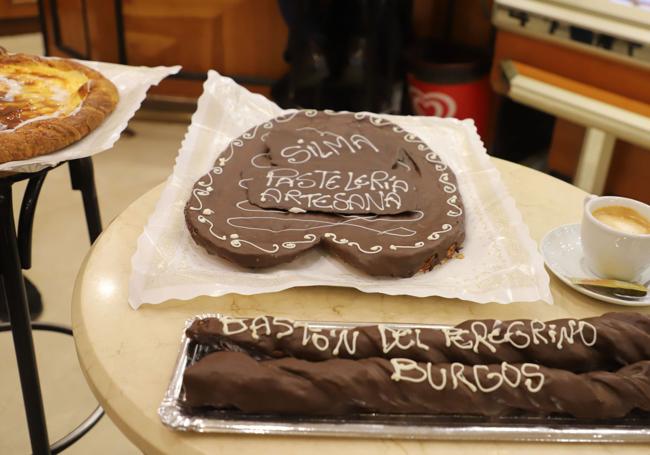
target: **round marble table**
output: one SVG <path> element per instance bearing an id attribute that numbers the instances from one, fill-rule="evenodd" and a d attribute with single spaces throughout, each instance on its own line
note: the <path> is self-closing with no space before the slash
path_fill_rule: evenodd
<path id="1" fill-rule="evenodd" d="M 273 315 L 298 319 L 334 321 L 372 321 L 456 323 L 469 318 L 535 318 L 543 320 L 564 317 L 585 317 L 628 308 L 598 302 L 576 292 L 552 276 L 551 283 L 555 304 L 527 303 L 506 305 L 490 304 L 481 305 L 458 300 L 365 294 L 352 289 L 316 287 L 293 289 L 277 293 L 251 296 L 229 295 L 219 298 L 197 298 L 190 301 L 172 301 L 159 305 L 145 305 L 135 312 L 127 303 L 130 262 L 143 227 L 159 196 L 162 186 L 158 186 L 136 201 L 110 225 L 95 244 L 81 268 L 73 297 L 72 318 L 78 355 L 87 380 L 108 415 L 128 438 L 146 453 L 196 454 L 211 453 L 265 454 L 311 453 L 315 450 L 324 453 L 481 453 L 485 454 L 586 453 L 648 453 L 648 446 L 616 445 L 440 441 L 345 439 L 306 437 L 198 434 L 175 432 L 163 426 L 156 412 L 168 385 L 179 347 L 180 335 L 186 319 L 204 312 L 221 312 L 237 316 Z M 535 240 L 539 241 L 547 231 L 562 224 L 579 222 L 584 192 L 566 183 L 527 168 L 500 160 L 494 160 Z"/>

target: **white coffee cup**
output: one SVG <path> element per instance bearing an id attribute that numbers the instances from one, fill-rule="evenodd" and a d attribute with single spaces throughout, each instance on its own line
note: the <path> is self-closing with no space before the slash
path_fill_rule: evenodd
<path id="1" fill-rule="evenodd" d="M 587 265 L 594 273 L 603 278 L 617 279 L 634 282 L 639 280 L 644 271 L 650 266 L 650 234 L 635 234 L 623 232 L 615 229 L 597 219 L 592 213 L 601 207 L 618 206 L 631 208 L 650 221 L 650 206 L 641 202 L 627 198 L 611 196 L 598 197 L 591 194 L 585 199 L 581 229 L 581 239 L 583 250 Z"/>

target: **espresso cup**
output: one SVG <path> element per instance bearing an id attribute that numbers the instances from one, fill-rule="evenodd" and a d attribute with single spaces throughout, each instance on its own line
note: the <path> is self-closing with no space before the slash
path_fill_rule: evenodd
<path id="1" fill-rule="evenodd" d="M 633 229 L 626 229 L 624 215 L 621 220 L 614 220 L 608 224 L 595 217 L 593 212 L 606 207 L 620 207 L 632 209 L 647 220 L 650 220 L 650 206 L 636 200 L 620 197 L 609 196 L 599 197 L 591 195 L 585 199 L 581 229 L 581 240 L 586 264 L 594 273 L 603 278 L 617 279 L 633 282 L 638 281 L 643 273 L 650 265 L 650 234 L 632 233 Z M 609 218 L 617 216 L 613 209 L 614 215 Z"/>

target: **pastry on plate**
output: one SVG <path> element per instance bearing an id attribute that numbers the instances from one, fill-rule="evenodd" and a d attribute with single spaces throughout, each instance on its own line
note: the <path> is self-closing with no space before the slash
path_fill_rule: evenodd
<path id="1" fill-rule="evenodd" d="M 0 163 L 26 159 L 54 152 L 80 140 L 98 127 L 115 108 L 119 98 L 117 89 L 108 79 L 98 72 L 73 60 L 54 58 L 46 58 L 22 54 L 9 54 L 0 48 Z"/>

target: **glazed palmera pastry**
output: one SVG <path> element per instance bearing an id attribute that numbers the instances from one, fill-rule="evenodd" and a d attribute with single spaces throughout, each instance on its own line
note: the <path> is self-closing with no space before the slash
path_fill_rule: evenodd
<path id="1" fill-rule="evenodd" d="M 580 372 L 599 370 L 613 370 L 643 360 L 650 360 L 650 316 L 638 313 L 620 312 L 586 319 L 561 319 L 544 322 L 537 320 L 469 320 L 455 326 L 437 329 L 421 328 L 393 328 L 387 325 L 376 325 L 327 330 L 282 318 L 263 316 L 247 319 L 224 316 L 196 320 L 186 331 L 187 336 L 196 343 L 226 349 L 238 348 L 263 359 L 290 357 L 313 361 L 320 361 L 335 358 L 361 359 L 373 357 L 389 358 L 396 357 L 437 364 L 458 362 L 467 365 L 509 363 L 535 363 L 548 367 Z"/>
<path id="2" fill-rule="evenodd" d="M 0 163 L 25 159 L 54 152 L 79 140 L 99 126 L 114 109 L 118 100 L 118 93 L 114 85 L 98 72 L 71 60 L 63 59 L 44 58 L 22 54 L 7 54 L 0 47 Z"/>
<path id="3" fill-rule="evenodd" d="M 364 113 L 344 113 L 308 111 L 296 111 L 257 126 L 232 141 L 219 157 L 210 172 L 197 181 L 185 208 L 186 223 L 194 240 L 208 252 L 248 268 L 261 268 L 289 262 L 310 249 L 320 246 L 349 264 L 371 275 L 407 277 L 421 271 L 429 271 L 433 266 L 450 257 L 461 247 L 465 235 L 463 206 L 454 174 L 438 155 L 417 137 L 386 120 Z"/>
<path id="4" fill-rule="evenodd" d="M 234 408 L 246 413 L 291 415 L 340 415 L 360 413 L 419 414 L 464 414 L 498 416 L 524 413 L 537 415 L 564 414 L 587 419 L 621 418 L 636 409 L 650 412 L 650 361 L 642 361 L 613 372 L 600 371 L 578 374 L 563 370 L 546 368 L 533 363 L 477 365 L 420 363 L 405 358 L 371 358 L 358 360 L 334 359 L 318 362 L 287 358 L 258 361 L 245 352 L 223 352 L 209 354 L 186 370 L 183 378 L 187 405 L 199 407 Z"/>

